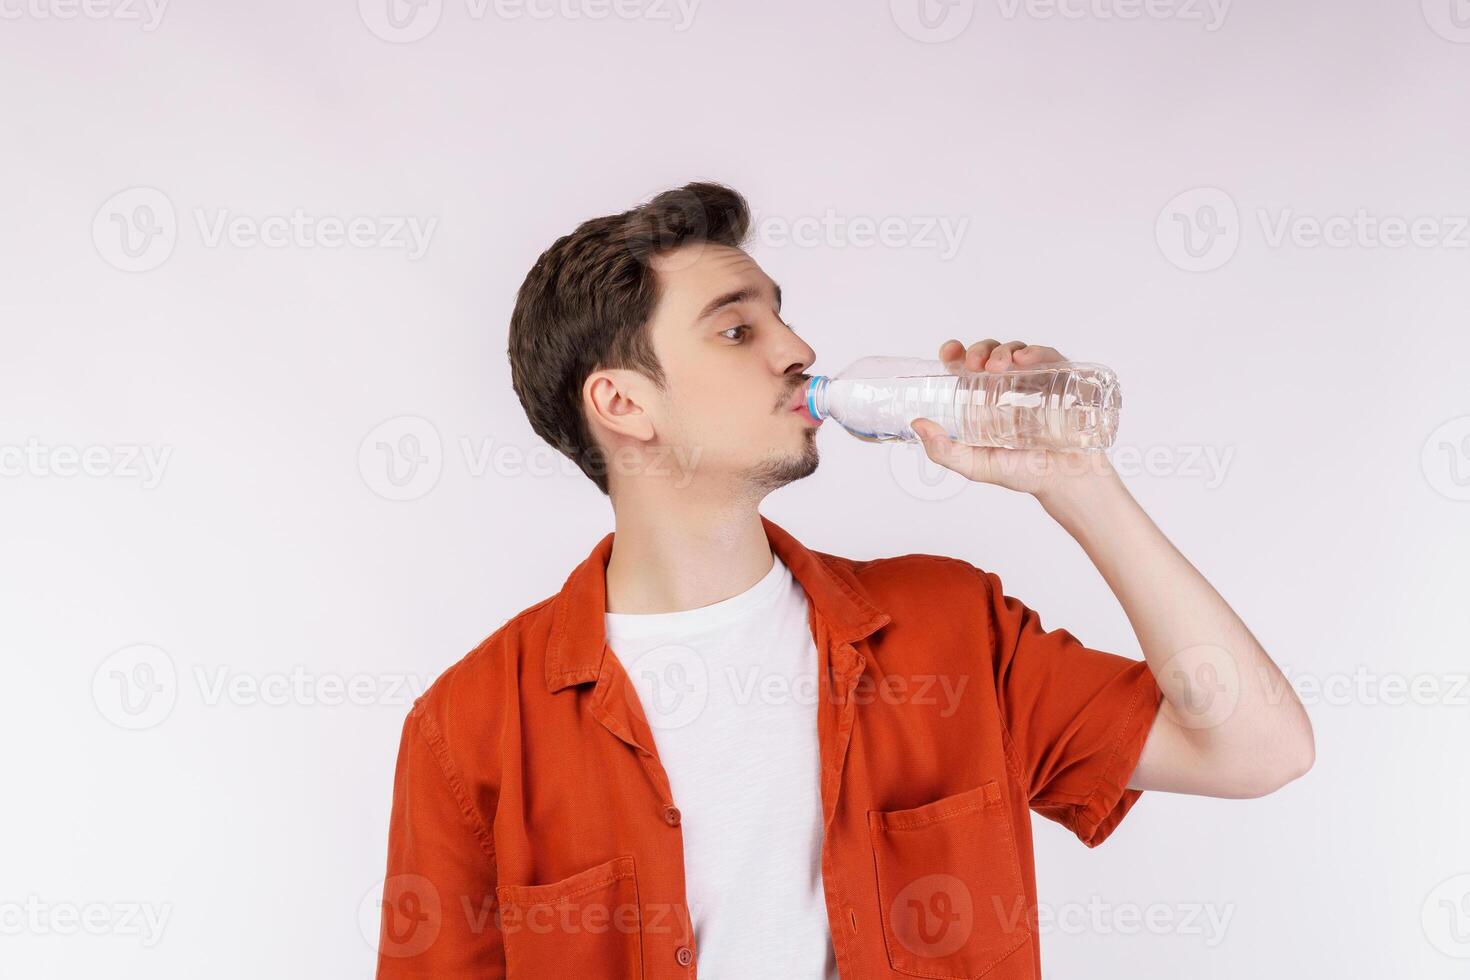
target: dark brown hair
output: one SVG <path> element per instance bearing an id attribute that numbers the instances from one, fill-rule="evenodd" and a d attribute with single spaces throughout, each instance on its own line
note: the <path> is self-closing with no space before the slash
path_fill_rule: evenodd
<path id="1" fill-rule="evenodd" d="M 609 492 L 606 458 L 591 434 L 582 410 L 581 387 L 592 371 L 606 368 L 635 370 L 647 377 L 662 391 L 667 383 L 646 330 L 659 296 L 658 283 L 649 259 L 685 244 L 703 242 L 740 248 L 749 229 L 750 215 L 746 201 L 737 191 L 716 183 L 696 182 L 662 193 L 624 213 L 588 219 L 542 252 L 520 287 L 510 324 L 508 352 L 514 389 L 535 432 L 578 465 L 605 495 Z"/>

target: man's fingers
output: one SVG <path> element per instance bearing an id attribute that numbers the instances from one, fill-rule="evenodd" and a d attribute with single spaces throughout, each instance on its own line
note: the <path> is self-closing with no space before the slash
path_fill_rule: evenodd
<path id="1" fill-rule="evenodd" d="M 985 368 L 991 370 L 1004 370 L 1012 365 L 1012 352 L 1027 346 L 1024 341 L 1012 341 L 997 346 L 990 351 L 989 358 L 984 363 Z"/>
<path id="2" fill-rule="evenodd" d="M 1028 345 L 1015 351 L 1012 356 L 1013 360 L 1018 363 L 1035 364 L 1066 360 L 1064 356 L 1054 348 L 1040 345 Z"/>
<path id="3" fill-rule="evenodd" d="M 1007 370 L 1012 367 L 1038 365 L 1067 359 L 1056 348 L 1040 345 L 1031 345 L 1019 340 L 1002 343 L 992 337 L 966 346 L 956 339 L 947 340 L 940 347 L 939 358 L 951 373 Z"/>
<path id="4" fill-rule="evenodd" d="M 973 365 L 974 355 L 978 348 L 986 348 L 979 354 L 978 362 L 983 365 L 984 357 L 989 354 L 987 345 L 993 346 L 999 342 L 992 339 L 980 342 L 968 348 L 958 340 L 950 339 L 942 344 L 939 351 L 939 358 L 949 373 L 956 374 L 967 372 L 978 372 L 980 368 Z"/>
<path id="5" fill-rule="evenodd" d="M 988 357 L 992 356 L 995 349 L 999 346 L 999 342 L 992 338 L 972 344 L 966 352 L 964 365 L 967 371 L 980 371 L 984 366 Z"/>
<path id="6" fill-rule="evenodd" d="M 979 372 L 991 349 L 999 343 L 995 339 L 989 339 L 973 344 L 966 348 L 959 340 L 951 339 L 942 344 L 939 351 L 939 358 L 949 372 L 955 374 L 966 372 Z"/>
<path id="7" fill-rule="evenodd" d="M 946 362 L 959 359 L 963 356 L 965 349 L 964 345 L 957 339 L 948 339 L 940 346 L 939 353 L 939 359 Z"/>

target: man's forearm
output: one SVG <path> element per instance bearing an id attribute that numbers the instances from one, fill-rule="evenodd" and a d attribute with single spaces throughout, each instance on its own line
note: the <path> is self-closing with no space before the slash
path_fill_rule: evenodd
<path id="1" fill-rule="evenodd" d="M 1280 785 L 1305 771 L 1312 764 L 1313 744 L 1310 720 L 1287 680 L 1236 613 L 1151 520 L 1109 465 L 1102 471 L 1062 482 L 1037 498 L 1047 512 L 1076 539 L 1120 601 L 1167 703 L 1160 711 L 1177 725 L 1181 738 L 1222 795 L 1235 795 L 1252 787 Z"/>

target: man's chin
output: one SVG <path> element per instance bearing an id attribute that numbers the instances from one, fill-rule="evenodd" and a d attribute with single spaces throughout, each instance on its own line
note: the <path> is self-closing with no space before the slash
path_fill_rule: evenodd
<path id="1" fill-rule="evenodd" d="M 795 452 L 771 458 L 756 467 L 752 473 L 752 483 L 772 490 L 811 475 L 818 468 L 819 456 L 812 429 L 805 438 L 803 447 Z"/>

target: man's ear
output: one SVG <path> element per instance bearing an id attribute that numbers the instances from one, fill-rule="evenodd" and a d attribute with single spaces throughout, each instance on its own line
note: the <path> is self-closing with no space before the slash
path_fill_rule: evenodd
<path id="1" fill-rule="evenodd" d="M 646 409 L 652 394 L 652 383 L 637 372 L 625 369 L 597 369 L 587 377 L 582 390 L 584 414 L 590 430 L 600 429 L 610 437 L 648 442 L 654 438 L 653 417 Z"/>

